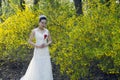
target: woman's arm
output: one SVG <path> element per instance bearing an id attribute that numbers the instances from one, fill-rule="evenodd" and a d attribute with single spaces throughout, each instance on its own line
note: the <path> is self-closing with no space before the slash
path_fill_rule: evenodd
<path id="1" fill-rule="evenodd" d="M 51 44 L 52 42 L 51 36 L 49 31 L 48 33 L 48 39 L 47 46 Z"/>
<path id="2" fill-rule="evenodd" d="M 52 43 L 52 41 L 50 33 L 48 31 L 48 37 L 47 41 L 48 39 L 47 43 L 40 45 L 39 48 L 43 48 L 46 47 Z"/>
<path id="3" fill-rule="evenodd" d="M 33 29 L 32 31 L 29 38 L 28 43 L 35 47 L 36 46 L 34 42 L 33 41 L 35 33 Z"/>

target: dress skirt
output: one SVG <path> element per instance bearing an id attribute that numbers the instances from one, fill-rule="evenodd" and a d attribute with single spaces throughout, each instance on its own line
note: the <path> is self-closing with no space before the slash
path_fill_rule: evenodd
<path id="1" fill-rule="evenodd" d="M 27 69 L 25 75 L 19 80 L 53 80 L 52 67 L 51 63 L 50 58 L 48 47 L 43 48 L 42 49 L 40 48 L 36 48 L 34 49 L 34 53 L 32 58 Z"/>

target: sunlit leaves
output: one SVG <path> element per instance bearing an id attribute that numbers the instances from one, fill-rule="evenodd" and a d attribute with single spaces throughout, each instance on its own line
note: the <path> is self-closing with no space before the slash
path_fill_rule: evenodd
<path id="1" fill-rule="evenodd" d="M 31 31 L 31 28 L 32 30 L 35 26 L 38 20 L 38 18 L 36 18 L 36 16 L 30 11 L 22 11 L 24 12 L 19 11 L 15 13 L 17 14 L 15 15 L 14 15 L 8 18 L 5 22 L 1 23 L 0 28 L 0 36 L 1 34 L 0 41 L 0 46 L 2 47 L 1 50 L 0 54 L 2 55 L 7 54 L 6 56 L 2 56 L 2 58 L 4 58 L 9 56 L 17 56 L 17 57 L 13 59 L 15 60 L 20 57 L 22 57 L 22 55 L 20 54 L 26 54 L 24 53 L 20 53 L 19 52 L 25 51 L 22 49 L 25 49 L 28 45 L 28 41 L 27 43 L 29 36 L 29 35 Z M 22 47 L 22 46 L 27 46 L 23 48 Z M 25 50 L 28 51 L 30 50 Z M 19 53 L 18 55 L 17 53 L 18 53 Z M 14 57 L 10 57 L 12 58 Z"/>
<path id="2" fill-rule="evenodd" d="M 53 30 L 53 39 L 56 43 L 52 43 L 54 44 L 51 49 L 52 50 L 54 49 L 54 50 L 54 53 L 51 53 L 57 55 L 52 57 L 56 59 L 56 63 L 60 65 L 61 71 L 62 73 L 66 72 L 71 78 L 71 80 L 76 80 L 80 78 L 80 76 L 82 77 L 87 76 L 89 72 L 88 71 L 92 59 L 93 61 L 95 57 L 98 62 L 99 62 L 97 65 L 102 71 L 109 74 L 118 73 L 119 73 L 119 64 L 118 64 L 120 60 L 119 50 L 120 52 L 119 46 L 120 38 L 119 40 L 120 34 L 120 29 L 119 25 L 120 25 L 118 18 L 119 20 L 119 18 L 115 16 L 116 14 L 115 10 L 116 6 L 113 2 L 113 4 L 111 3 L 110 9 L 106 6 L 96 1 L 97 2 L 89 3 L 93 6 L 89 5 L 89 9 L 87 13 L 83 16 L 75 17 L 77 16 L 68 17 L 65 22 L 61 21 L 61 19 L 65 19 L 63 18 L 67 16 L 65 15 L 59 15 L 59 17 L 54 17 L 58 20 L 52 20 L 55 21 L 59 24 L 57 27 L 54 27 L 48 29 Z M 60 41 L 58 46 L 55 49 L 54 48 L 57 45 L 57 41 Z M 97 5 L 95 4 L 92 3 L 97 3 Z M 54 28 L 57 28 L 55 29 L 57 30 L 53 29 Z M 57 35 L 58 37 L 55 36 Z"/>

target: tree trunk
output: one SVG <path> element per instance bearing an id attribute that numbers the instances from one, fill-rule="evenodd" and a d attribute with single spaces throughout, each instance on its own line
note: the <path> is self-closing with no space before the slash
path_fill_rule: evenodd
<path id="1" fill-rule="evenodd" d="M 0 17 L 2 14 L 2 0 L 0 0 Z M 0 18 L 0 24 L 2 22 L 2 18 Z"/>
<path id="2" fill-rule="evenodd" d="M 24 0 L 20 0 L 20 5 L 21 9 L 23 9 L 24 11 L 25 7 L 25 1 Z"/>
<path id="3" fill-rule="evenodd" d="M 0 9 L 2 6 L 2 0 L 0 0 Z"/>
<path id="4" fill-rule="evenodd" d="M 82 0 L 74 0 L 75 8 L 76 8 L 76 12 L 78 15 L 83 14 L 82 9 Z"/>
<path id="5" fill-rule="evenodd" d="M 38 4 L 39 0 L 34 0 L 33 3 L 34 5 Z"/>

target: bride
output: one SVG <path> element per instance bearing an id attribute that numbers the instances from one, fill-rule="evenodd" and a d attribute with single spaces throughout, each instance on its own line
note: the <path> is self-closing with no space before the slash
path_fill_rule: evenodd
<path id="1" fill-rule="evenodd" d="M 29 43 L 34 46 L 34 53 L 31 61 L 30 62 L 30 63 L 27 69 L 25 75 L 19 80 L 53 80 L 52 68 L 51 64 L 49 51 L 48 47 L 49 43 L 50 45 L 52 41 L 51 38 L 49 31 L 44 27 L 46 27 L 46 23 L 47 19 L 46 16 L 42 15 L 39 17 L 39 26 L 36 28 L 32 30 L 29 40 Z M 36 41 L 34 44 L 33 40 L 35 37 Z"/>

